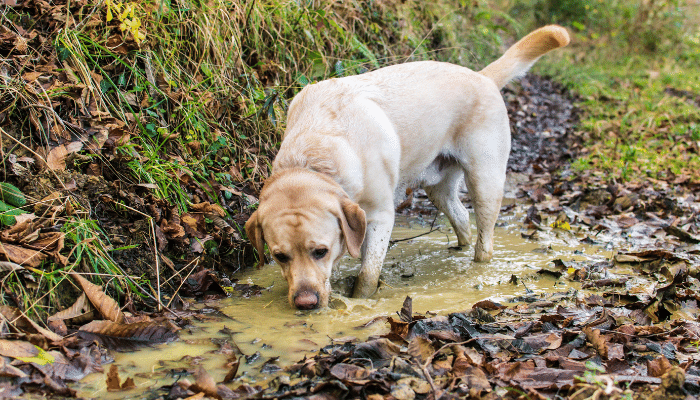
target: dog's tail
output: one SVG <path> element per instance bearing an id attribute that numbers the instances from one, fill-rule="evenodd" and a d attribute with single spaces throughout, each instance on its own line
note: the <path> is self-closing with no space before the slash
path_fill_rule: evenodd
<path id="1" fill-rule="evenodd" d="M 550 25 L 538 29 L 530 33 L 512 46 L 497 60 L 490 64 L 479 72 L 494 81 L 499 88 L 501 88 L 514 78 L 524 75 L 531 66 L 543 55 L 548 52 L 557 48 L 566 46 L 570 41 L 569 36 L 565 28 L 555 25 Z"/>

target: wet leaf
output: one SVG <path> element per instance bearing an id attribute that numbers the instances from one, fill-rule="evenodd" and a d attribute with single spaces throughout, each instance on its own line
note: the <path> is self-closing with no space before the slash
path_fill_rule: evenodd
<path id="1" fill-rule="evenodd" d="M 116 365 L 112 364 L 107 375 L 106 382 L 106 386 L 108 391 L 121 391 L 121 383 L 118 372 L 118 368 Z"/>
<path id="2" fill-rule="evenodd" d="M 117 302 L 103 292 L 102 288 L 90 282 L 76 273 L 71 272 L 70 275 L 79 285 L 83 290 L 85 294 L 92 304 L 99 312 L 103 317 L 111 321 L 119 323 L 124 321 L 124 315 L 121 311 Z"/>
<path id="3" fill-rule="evenodd" d="M 152 321 L 127 324 L 116 323 L 111 321 L 97 320 L 89 323 L 81 327 L 78 333 L 81 338 L 88 340 L 97 340 L 106 347 L 117 350 L 128 350 L 143 346 L 151 345 L 168 342 L 176 339 L 178 328 L 169 324 Z"/>
<path id="4" fill-rule="evenodd" d="M 238 359 L 234 354 L 232 357 L 226 365 L 229 369 L 229 370 L 223 380 L 223 383 L 228 383 L 234 380 L 238 372 L 238 371 L 240 364 L 240 359 Z"/>
<path id="5" fill-rule="evenodd" d="M 200 296 L 209 291 L 223 295 L 227 294 L 221 285 L 217 276 L 213 272 L 212 270 L 206 269 L 189 276 L 182 285 L 181 291 L 186 296 Z M 237 286 L 233 288 L 236 290 L 243 290 L 243 288 Z"/>
<path id="6" fill-rule="evenodd" d="M 401 321 L 407 322 L 408 323 L 412 322 L 413 318 L 412 307 L 412 301 L 411 297 L 407 296 L 404 301 L 401 309 L 399 313 L 399 314 Z"/>
<path id="7" fill-rule="evenodd" d="M 428 359 L 431 358 L 435 351 L 431 341 L 420 336 L 417 336 L 412 339 L 408 346 L 408 353 L 413 357 L 421 364 L 425 364 Z"/>
<path id="8" fill-rule="evenodd" d="M 393 358 L 400 353 L 400 348 L 396 345 L 386 339 L 382 338 L 382 339 L 373 340 L 363 343 L 357 345 L 352 352 L 352 357 L 356 359 L 363 359 L 370 360 L 375 368 L 380 368 L 390 363 Z"/>
<path id="9" fill-rule="evenodd" d="M 583 331 L 586 335 L 587 340 L 588 340 L 602 358 L 607 359 L 607 349 L 606 342 L 604 338 L 601 334 L 599 329 L 584 328 Z"/>
<path id="10" fill-rule="evenodd" d="M 389 317 L 387 321 L 390 325 L 390 335 L 391 335 L 390 339 L 404 339 L 407 337 L 409 329 L 409 323 L 404 321 L 398 320 L 393 319 L 395 318 Z"/>
<path id="11" fill-rule="evenodd" d="M 331 375 L 342 381 L 346 383 L 350 383 L 362 385 L 367 383 L 370 371 L 364 368 L 350 364 L 340 363 L 333 366 L 330 371 Z"/>
<path id="12" fill-rule="evenodd" d="M 211 375 L 200 365 L 198 365 L 195 370 L 193 374 L 195 378 L 195 383 L 188 388 L 195 392 L 200 392 L 205 394 L 206 396 L 221 400 L 222 398 L 218 393 L 218 389 L 215 381 Z"/>
<path id="13" fill-rule="evenodd" d="M 507 307 L 488 299 L 486 300 L 482 300 L 475 303 L 472 307 L 473 309 L 478 308 L 485 310 L 493 311 L 500 310 L 507 308 Z"/>

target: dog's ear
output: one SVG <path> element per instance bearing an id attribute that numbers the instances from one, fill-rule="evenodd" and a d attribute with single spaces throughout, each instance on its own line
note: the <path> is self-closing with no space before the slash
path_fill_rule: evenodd
<path id="1" fill-rule="evenodd" d="M 362 244 L 364 239 L 366 228 L 366 218 L 364 210 L 361 209 L 358 204 L 347 198 L 343 198 L 341 201 L 341 206 L 342 212 L 340 218 L 342 231 L 345 238 L 347 248 L 350 255 L 355 258 L 360 257 Z"/>
<path id="2" fill-rule="evenodd" d="M 258 263 L 258 268 L 261 268 L 265 264 L 264 243 L 265 245 L 262 227 L 259 220 L 259 212 L 255 211 L 250 217 L 246 223 L 245 226 L 246 233 L 251 243 L 258 253 L 259 262 Z"/>

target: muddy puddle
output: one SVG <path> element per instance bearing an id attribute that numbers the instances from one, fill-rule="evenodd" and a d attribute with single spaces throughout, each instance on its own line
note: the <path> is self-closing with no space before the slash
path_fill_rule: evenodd
<path id="1" fill-rule="evenodd" d="M 297 361 L 338 339 L 347 340 L 352 337 L 362 340 L 388 332 L 387 323 L 377 317 L 396 315 L 407 295 L 413 298 L 413 312 L 443 314 L 468 310 L 475 302 L 485 299 L 503 301 L 530 291 L 537 293 L 569 290 L 571 283 L 537 272 L 551 264 L 552 260 L 602 260 L 611 257 L 612 245 L 601 240 L 596 246 L 581 243 L 584 236 L 570 231 L 549 229 L 538 231 L 536 240 L 523 238 L 522 215 L 521 211 L 502 212 L 496 232 L 494 260 L 487 264 L 472 263 L 473 249 L 458 251 L 448 248 L 457 244 L 446 220 L 425 219 L 418 217 L 403 217 L 398 219 L 392 236 L 392 240 L 402 240 L 389 250 L 382 276 L 383 285 L 380 292 L 370 299 L 349 299 L 335 294 L 332 300 L 333 308 L 312 312 L 300 312 L 291 308 L 286 297 L 287 285 L 276 265 L 268 265 L 260 270 L 252 269 L 235 276 L 243 283 L 247 282 L 266 287 L 261 296 L 244 299 L 235 297 L 198 307 L 212 309 L 211 320 L 201 322 L 180 334 L 180 341 L 130 353 L 113 353 L 122 378 L 133 376 L 138 389 L 129 395 L 148 397 L 148 391 L 171 383 L 182 376 L 189 377 L 192 365 L 200 364 L 220 383 L 227 373 L 227 355 L 217 354 L 221 340 L 236 344 L 243 354 L 236 382 L 264 386 L 280 369 Z M 123 394 L 106 392 L 104 374 L 92 374 L 77 385 L 79 396 L 94 398 L 122 398 Z M 359 263 L 346 257 L 333 277 L 334 289 L 342 288 L 346 277 L 356 274 Z M 512 276 L 518 277 L 516 284 L 512 282 Z M 429 233 L 431 226 L 440 228 Z M 472 220 L 472 235 L 476 229 Z M 377 318 L 377 322 L 363 326 Z"/>

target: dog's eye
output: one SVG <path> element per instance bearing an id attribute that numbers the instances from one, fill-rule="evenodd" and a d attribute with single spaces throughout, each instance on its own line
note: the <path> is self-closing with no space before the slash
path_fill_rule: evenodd
<path id="1" fill-rule="evenodd" d="M 283 253 L 277 253 L 273 254 L 274 258 L 280 263 L 287 263 L 290 259 L 290 257 Z"/>
<path id="2" fill-rule="evenodd" d="M 324 248 L 319 248 L 312 251 L 312 257 L 318 260 L 324 258 L 328 251 L 328 249 Z"/>

